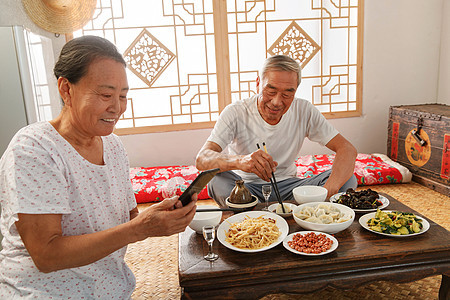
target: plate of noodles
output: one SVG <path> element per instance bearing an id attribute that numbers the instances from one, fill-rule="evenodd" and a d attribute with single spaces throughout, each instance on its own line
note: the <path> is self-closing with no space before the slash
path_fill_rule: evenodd
<path id="1" fill-rule="evenodd" d="M 223 221 L 217 229 L 217 237 L 221 244 L 232 250 L 243 252 L 258 252 L 270 249 L 281 243 L 288 234 L 289 230 L 289 226 L 284 218 L 272 212 L 258 211 L 250 211 L 236 214 Z"/>

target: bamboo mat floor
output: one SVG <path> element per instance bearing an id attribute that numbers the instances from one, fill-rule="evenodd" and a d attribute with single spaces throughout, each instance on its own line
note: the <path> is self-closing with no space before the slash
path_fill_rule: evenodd
<path id="1" fill-rule="evenodd" d="M 136 277 L 136 288 L 132 296 L 132 300 L 151 299 L 180 299 L 181 291 L 178 281 L 178 234 L 167 237 L 159 237 L 149 238 L 143 241 L 129 245 L 125 259 Z M 375 282 L 350 290 L 343 291 L 332 288 L 328 288 L 314 293 L 302 295 L 267 295 L 261 300 L 273 300 L 277 299 L 286 300 L 303 299 L 308 300 L 318 299 L 322 300 L 331 299 L 418 299 L 422 300 L 437 299 L 442 276 L 433 276 L 409 283 L 398 284 L 387 282 Z M 448 216 L 450 209 L 450 197 L 441 194 L 413 182 L 408 184 L 401 184 L 370 186 L 370 188 L 378 192 L 383 192 L 397 199 L 431 220 L 450 230 L 450 220 Z M 139 209 L 145 209 L 148 204 L 139 205 Z M 206 204 L 208 201 L 199 201 L 199 205 Z"/>

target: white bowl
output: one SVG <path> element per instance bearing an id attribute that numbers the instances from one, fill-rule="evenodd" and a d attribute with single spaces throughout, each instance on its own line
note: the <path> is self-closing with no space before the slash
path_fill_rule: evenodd
<path id="1" fill-rule="evenodd" d="M 269 211 L 277 214 L 283 217 L 288 217 L 292 215 L 292 212 L 297 205 L 289 203 L 283 203 L 285 207 L 290 207 L 291 209 L 291 211 L 287 213 L 281 213 L 283 212 L 278 213 L 276 210 L 279 205 L 279 203 L 273 203 L 275 204 L 271 204 L 268 208 Z"/>
<path id="2" fill-rule="evenodd" d="M 297 203 L 300 204 L 311 202 L 322 202 L 326 200 L 326 197 L 328 193 L 327 189 L 321 186 L 304 185 L 306 186 L 301 186 L 297 187 L 292 190 L 293 195 Z"/>
<path id="3" fill-rule="evenodd" d="M 253 209 L 259 202 L 258 198 L 256 196 L 252 195 L 252 197 L 254 201 L 248 203 L 240 204 L 233 203 L 229 201 L 229 197 L 227 198 L 226 199 L 226 205 L 231 208 L 239 208 L 244 210 L 245 211 L 249 211 Z"/>
<path id="4" fill-rule="evenodd" d="M 212 212 L 196 212 L 194 216 L 194 217 L 189 225 L 189 227 L 195 231 L 200 234 L 202 234 L 202 227 L 208 225 L 215 226 L 219 225 L 220 222 L 222 217 L 222 211 L 216 211 Z M 218 208 L 217 206 L 211 205 L 199 205 L 196 209 Z"/>
<path id="5" fill-rule="evenodd" d="M 293 211 L 293 217 L 297 224 L 306 230 L 310 230 L 323 232 L 333 234 L 342 231 L 346 229 L 353 223 L 355 216 L 355 212 L 350 208 L 344 205 L 333 203 L 325 202 L 327 203 L 320 203 L 310 202 L 312 203 L 307 203 L 297 206 Z M 338 209 L 344 216 L 350 219 L 341 223 L 337 223 L 325 224 L 308 222 L 299 218 L 297 215 L 298 212 L 303 211 L 305 207 L 309 206 L 314 208 L 322 204 L 329 205 Z"/>

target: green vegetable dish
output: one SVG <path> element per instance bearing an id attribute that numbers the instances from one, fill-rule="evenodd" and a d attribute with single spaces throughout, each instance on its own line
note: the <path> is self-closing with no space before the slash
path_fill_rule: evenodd
<path id="1" fill-rule="evenodd" d="M 387 234 L 400 235 L 406 235 L 410 234 L 419 233 L 423 227 L 422 220 L 414 215 L 413 213 L 408 213 L 395 211 L 389 212 L 385 212 L 378 209 L 376 213 L 374 218 L 369 219 L 367 222 L 369 228 L 375 231 Z"/>

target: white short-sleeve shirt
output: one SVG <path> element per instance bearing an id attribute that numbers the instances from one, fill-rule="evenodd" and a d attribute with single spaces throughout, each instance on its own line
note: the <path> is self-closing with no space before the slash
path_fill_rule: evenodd
<path id="1" fill-rule="evenodd" d="M 0 254 L 0 299 L 10 299 L 16 297 L 70 299 L 129 299 L 135 287 L 135 277 L 124 261 L 125 247 L 89 265 L 47 273 L 40 272 L 36 267 L 26 249 L 16 229 L 14 222 L 18 220 L 18 213 L 39 214 L 62 214 L 62 231 L 65 236 L 81 235 L 101 231 L 129 221 L 131 210 L 137 206 L 129 178 L 129 167 L 127 155 L 119 138 L 114 134 L 102 137 L 105 165 L 95 165 L 85 159 L 47 122 L 39 122 L 23 128 L 15 135 L 0 161 L 1 213 L 0 229 L 4 237 L 2 243 L 3 248 Z"/>
<path id="2" fill-rule="evenodd" d="M 242 155 L 247 155 L 257 150 L 257 142 L 261 148 L 264 141 L 268 152 L 278 164 L 275 175 L 279 181 L 296 176 L 296 170 L 295 161 L 298 156 L 305 138 L 325 146 L 338 132 L 323 116 L 319 110 L 306 100 L 295 98 L 287 112 L 282 117 L 279 123 L 275 125 L 268 124 L 261 116 L 257 107 L 258 94 L 249 98 L 232 103 L 223 110 L 208 140 L 217 143 L 223 150 L 228 146 L 229 154 Z M 255 174 L 234 170 L 245 182 L 265 183 Z"/>

